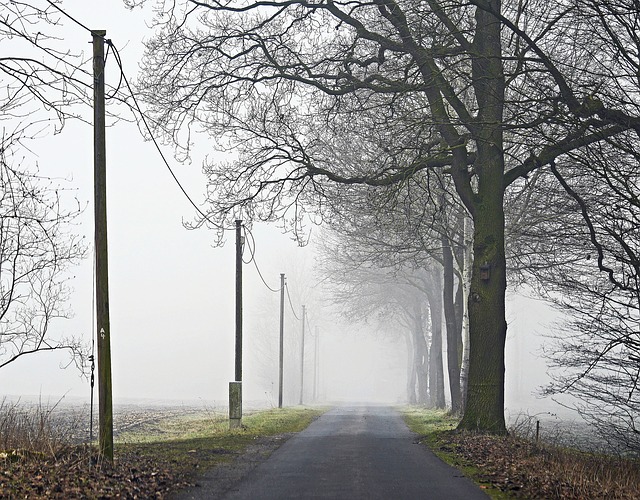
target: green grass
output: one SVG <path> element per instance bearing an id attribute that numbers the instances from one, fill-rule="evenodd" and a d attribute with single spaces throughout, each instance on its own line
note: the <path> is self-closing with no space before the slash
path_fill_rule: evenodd
<path id="1" fill-rule="evenodd" d="M 442 450 L 440 446 L 443 433 L 453 431 L 456 427 L 460 419 L 453 416 L 444 410 L 431 409 L 419 406 L 402 407 L 401 409 L 405 422 L 412 431 L 418 434 L 420 443 L 425 444 L 438 456 L 445 462 L 458 467 L 462 465 L 455 454 Z"/>
<path id="2" fill-rule="evenodd" d="M 460 419 L 452 416 L 444 410 L 429 409 L 424 407 L 416 406 L 410 406 L 401 408 L 405 421 L 411 430 L 426 439 L 437 439 L 438 435 L 449 430 L 455 429 Z"/>
<path id="3" fill-rule="evenodd" d="M 400 408 L 405 421 L 410 429 L 419 435 L 419 442 L 429 447 L 433 453 L 446 463 L 460 470 L 482 488 L 491 498 L 500 500 L 510 498 L 499 490 L 491 487 L 487 482 L 482 480 L 482 470 L 476 467 L 471 466 L 462 459 L 455 449 L 445 446 L 442 438 L 445 434 L 455 430 L 461 418 L 452 415 L 444 410 L 431 409 L 419 406 L 409 406 Z"/>
<path id="4" fill-rule="evenodd" d="M 260 438 L 301 431 L 326 410 L 314 408 L 284 408 L 256 412 L 243 418 L 242 428 L 230 430 L 228 420 L 219 414 L 199 414 L 164 419 L 139 431 L 135 431 L 124 434 L 116 441 L 115 450 L 116 460 L 119 455 L 125 455 L 129 459 L 133 456 L 143 461 L 150 460 L 189 476 L 223 462 L 230 460 Z"/>

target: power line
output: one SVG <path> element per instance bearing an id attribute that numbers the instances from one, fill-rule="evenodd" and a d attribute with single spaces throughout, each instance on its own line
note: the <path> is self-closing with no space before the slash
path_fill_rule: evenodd
<path id="1" fill-rule="evenodd" d="M 200 208 L 193 200 L 177 177 L 161 149 L 148 123 L 147 118 L 142 110 L 132 89 L 124 70 L 121 57 L 117 48 L 110 39 L 105 39 L 108 48 L 113 49 L 114 56 L 120 72 L 120 81 L 111 98 L 117 95 L 123 81 L 127 88 L 133 102 L 135 110 L 137 111 L 143 124 L 163 162 L 169 171 L 176 184 L 192 206 L 193 206 L 199 215 L 218 229 L 225 230 L 225 228 L 212 221 L 208 215 L 203 212 Z M 249 243 L 249 238 L 245 239 L 246 243 L 251 255 L 250 261 L 244 263 L 247 264 L 253 262 L 260 278 L 265 286 L 272 292 L 278 292 L 281 290 L 270 287 L 264 278 L 255 258 L 255 239 L 252 232 L 244 227 L 245 234 L 250 236 L 252 244 Z M 66 12 L 50 0 L 47 0 L 48 3 L 76 24 L 90 33 L 94 32 L 88 27 Z M 289 292 L 288 287 L 286 287 L 288 299 L 294 317 L 300 321 L 294 309 Z"/>
<path id="2" fill-rule="evenodd" d="M 50 0 L 47 0 L 48 3 L 61 13 L 68 18 L 73 22 L 79 26 L 83 28 L 90 33 L 94 32 L 93 31 L 85 25 L 72 16 L 66 12 L 56 4 Z"/>
<path id="3" fill-rule="evenodd" d="M 247 229 L 245 225 L 243 225 L 243 229 L 245 234 L 245 242 L 249 251 L 251 255 L 249 260 L 247 261 L 246 262 L 243 258 L 243 263 L 246 264 L 250 264 L 254 258 L 255 256 L 255 238 L 254 238 L 252 233 Z M 252 244 L 249 244 L 249 237 L 250 237 Z"/>
<path id="4" fill-rule="evenodd" d="M 245 233 L 245 240 L 246 244 L 251 256 L 249 261 L 242 261 L 246 264 L 253 262 L 260 277 L 263 283 L 269 290 L 273 292 L 278 292 L 282 289 L 275 289 L 269 286 L 266 282 L 262 274 L 255 258 L 255 249 L 256 251 L 255 239 L 251 231 L 245 226 L 243 226 Z M 285 283 L 285 287 L 289 303 L 294 316 L 297 320 L 301 320 L 297 315 L 293 306 L 291 298 L 289 293 L 288 284 Z M 308 324 L 308 317 L 307 319 L 307 326 Z"/>
<path id="5" fill-rule="evenodd" d="M 177 185 L 190 203 L 202 217 L 216 228 L 222 230 L 233 230 L 230 228 L 225 228 L 211 220 L 209 216 L 202 211 L 189 195 L 177 177 L 166 158 L 159 145 L 136 98 L 124 71 L 120 55 L 118 50 L 111 40 L 106 40 L 107 44 L 113 48 L 115 58 L 120 70 L 122 78 L 126 86 L 133 101 L 135 107 L 156 149 Z"/>
<path id="6" fill-rule="evenodd" d="M 312 332 L 308 317 L 308 308 L 307 310 L 307 315 L 306 313 L 305 318 L 307 326 L 307 327 L 310 333 Z"/>
<path id="7" fill-rule="evenodd" d="M 175 182 L 184 195 L 200 216 L 210 223 L 216 228 L 222 230 L 231 230 L 231 228 L 225 228 L 211 220 L 209 216 L 202 211 L 187 192 L 177 177 L 166 158 L 152 132 L 145 115 L 142 111 L 126 76 L 122 63 L 121 57 L 117 48 L 110 39 L 104 39 L 108 46 L 113 49 L 115 59 L 120 71 L 120 81 L 116 90 L 110 98 L 116 96 L 123 80 L 133 101 L 135 109 L 138 113 L 156 149 Z M 50 0 L 46 0 L 49 4 L 73 22 L 84 29 L 88 32 L 93 34 L 93 31 L 84 24 L 65 11 L 56 4 Z"/>
<path id="8" fill-rule="evenodd" d="M 259 276 L 263 283 L 270 291 L 279 293 L 280 289 L 275 289 L 269 286 L 266 282 L 262 274 L 255 258 L 255 240 L 250 230 L 247 229 L 245 225 L 244 227 L 245 233 L 249 234 L 253 243 L 253 248 L 249 243 L 249 239 L 245 238 L 246 243 L 249 250 L 251 254 L 251 258 L 249 262 L 245 262 L 245 264 L 249 264 L 249 263 L 253 262 Z"/>
<path id="9" fill-rule="evenodd" d="M 110 98 L 116 97 L 123 80 L 127 88 L 134 104 L 134 108 L 138 113 L 142 122 L 163 162 L 169 171 L 173 179 L 189 202 L 195 209 L 199 215 L 217 229 L 222 230 L 232 230 L 232 228 L 226 228 L 213 221 L 208 215 L 204 213 L 187 192 L 171 167 L 160 147 L 148 123 L 147 117 L 143 112 L 135 96 L 124 70 L 121 57 L 117 48 L 110 39 L 105 39 L 105 43 L 113 50 L 115 59 L 120 71 L 120 80 L 114 93 Z M 93 31 L 84 24 L 65 11 L 56 4 L 50 0 L 46 0 L 49 4 L 73 22 L 93 35 Z"/>
<path id="10" fill-rule="evenodd" d="M 289 292 L 289 288 L 287 283 L 285 283 L 285 287 L 290 307 L 295 318 L 299 321 L 301 321 L 301 318 L 298 317 L 293 306 L 291 298 Z"/>
<path id="11" fill-rule="evenodd" d="M 120 74 L 119 81 L 117 86 L 111 95 L 109 95 L 105 96 L 105 100 L 110 100 L 117 97 L 117 96 L 120 91 L 121 86 L 123 81 L 123 77 L 124 73 L 121 69 Z M 107 61 L 112 44 L 108 43 L 107 48 L 107 52 L 105 56 L 105 63 Z"/>

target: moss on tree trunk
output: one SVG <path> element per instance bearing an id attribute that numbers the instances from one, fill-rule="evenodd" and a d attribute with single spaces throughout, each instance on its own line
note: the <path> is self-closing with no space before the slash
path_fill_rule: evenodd
<path id="1" fill-rule="evenodd" d="M 470 354 L 466 404 L 463 418 L 459 425 L 460 429 L 486 431 L 500 433 L 506 432 L 504 413 L 504 377 L 505 365 L 504 352 L 507 328 L 505 318 L 506 269 L 504 246 L 504 218 L 501 203 L 492 202 L 480 206 L 476 225 L 474 249 L 475 261 L 473 267 L 471 290 L 469 298 Z"/>
<path id="2" fill-rule="evenodd" d="M 476 29 L 473 44 L 472 70 L 474 91 L 478 105 L 477 121 L 482 125 L 474 129 L 474 140 L 477 152 L 474 168 L 477 178 L 477 188 L 474 195 L 471 209 L 474 222 L 474 259 L 469 300 L 470 354 L 466 406 L 459 428 L 497 433 L 506 433 L 504 414 L 504 352 L 506 336 L 505 305 L 506 281 L 506 268 L 504 244 L 504 173 L 503 118 L 505 82 L 502 63 L 500 23 L 492 14 L 479 8 L 476 12 Z M 488 0 L 487 4 L 496 12 L 501 12 L 501 0 Z"/>

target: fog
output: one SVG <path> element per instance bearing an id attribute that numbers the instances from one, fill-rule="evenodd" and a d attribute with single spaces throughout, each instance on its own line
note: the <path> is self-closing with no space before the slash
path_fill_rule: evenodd
<path id="1" fill-rule="evenodd" d="M 143 141 L 135 125 L 121 121 L 107 130 L 107 153 L 111 338 L 114 403 L 133 400 L 223 402 L 234 373 L 234 301 L 235 285 L 234 234 L 229 232 L 224 247 L 213 246 L 215 235 L 205 230 L 186 231 L 182 222 L 194 219 L 195 211 L 171 177 L 151 143 Z M 309 244 L 302 248 L 276 225 L 261 224 L 250 227 L 255 243 L 255 262 L 244 265 L 244 399 L 276 406 L 278 385 L 279 294 L 269 290 L 256 270 L 256 264 L 269 287 L 279 289 L 280 272 L 287 276 L 285 315 L 284 403 L 290 405 L 300 403 L 300 352 L 302 304 L 307 307 L 308 321 L 305 325 L 304 402 L 366 401 L 397 404 L 406 400 L 407 354 L 401 331 L 384 331 L 372 320 L 366 324 L 349 324 L 332 308 L 314 270 L 318 230 L 312 230 Z M 543 334 L 553 329 L 554 312 L 541 302 L 514 295 L 509 302 L 508 317 L 506 405 L 509 411 L 540 412 L 556 406 L 536 396 L 536 391 L 547 382 L 545 361 L 538 356 Z M 76 196 L 87 207 L 76 230 L 90 242 L 93 238 L 92 175 L 93 171 L 92 129 L 81 122 L 69 122 L 61 133 L 31 141 L 25 161 L 39 164 L 41 174 L 67 179 Z M 66 352 L 32 354 L 5 367 L 0 374 L 0 395 L 90 401 L 90 382 L 72 366 L 60 369 L 70 361 Z M 130 79 L 136 72 L 147 13 L 125 11 L 120 0 L 93 2 L 66 0 L 63 7 L 91 28 L 104 29 L 120 50 Z M 52 324 L 52 336 L 81 336 L 89 345 L 94 334 L 92 254 L 74 271 L 72 305 L 75 317 Z M 197 204 L 203 199 L 205 181 L 199 165 L 209 152 L 206 136 L 196 136 L 193 162 L 185 165 L 175 164 L 177 175 Z M 87 34 L 68 23 L 69 43 L 88 52 Z"/>

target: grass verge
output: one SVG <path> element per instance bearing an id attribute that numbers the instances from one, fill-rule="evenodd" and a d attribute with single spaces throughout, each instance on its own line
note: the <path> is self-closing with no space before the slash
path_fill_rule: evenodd
<path id="1" fill-rule="evenodd" d="M 404 408 L 405 420 L 411 429 L 420 435 L 420 442 L 426 444 L 444 461 L 458 468 L 477 483 L 492 498 L 498 499 L 513 498 L 579 499 L 640 499 L 640 464 L 637 460 L 585 452 L 548 443 L 540 443 L 520 437 L 513 432 L 508 436 L 496 436 L 458 431 L 453 430 L 458 421 L 445 413 L 418 407 Z"/>
<path id="2" fill-rule="evenodd" d="M 60 441 L 56 422 L 48 422 L 51 412 L 40 410 L 28 418 L 28 422 L 38 423 L 39 435 L 37 440 L 20 437 L 20 427 L 12 430 L 13 441 L 5 441 L 0 453 L 0 498 L 164 498 L 174 491 L 191 485 L 198 474 L 220 463 L 232 460 L 257 441 L 269 437 L 273 439 L 302 430 L 318 416 L 323 413 L 325 409 L 295 408 L 260 411 L 245 417 L 242 429 L 228 430 L 228 420 L 219 414 L 207 413 L 159 419 L 145 424 L 139 430 L 122 435 L 115 444 L 115 460 L 113 466 L 96 465 L 94 448 Z M 14 421 L 25 422 L 23 412 L 16 407 L 4 407 L 0 406 L 0 423 L 8 430 Z M 32 436 L 33 427 L 20 423 Z"/>
<path id="3" fill-rule="evenodd" d="M 134 458 L 144 462 L 150 459 L 163 464 L 184 477 L 190 477 L 197 473 L 229 460 L 260 438 L 300 432 L 326 410 L 311 408 L 282 408 L 256 412 L 244 417 L 242 429 L 229 430 L 228 420 L 215 415 L 190 415 L 180 418 L 174 418 L 159 422 L 156 429 L 124 434 L 115 445 L 116 455 L 127 457 L 130 460 Z"/>
<path id="4" fill-rule="evenodd" d="M 460 419 L 443 410 L 433 409 L 417 406 L 401 407 L 404 419 L 410 429 L 419 435 L 419 442 L 428 447 L 442 460 L 460 470 L 468 477 L 473 480 L 492 498 L 500 499 L 509 497 L 503 495 L 499 489 L 494 488 L 484 476 L 482 469 L 470 460 L 466 460 L 449 445 L 451 436 L 455 434 L 455 430 Z"/>

